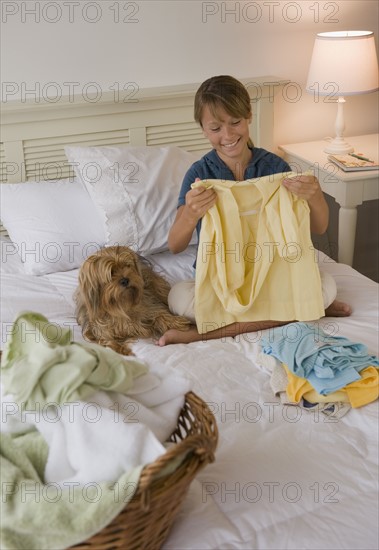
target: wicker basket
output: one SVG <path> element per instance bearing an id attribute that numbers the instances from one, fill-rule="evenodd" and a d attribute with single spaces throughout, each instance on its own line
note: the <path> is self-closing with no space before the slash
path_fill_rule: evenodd
<path id="1" fill-rule="evenodd" d="M 167 536 L 175 517 L 192 481 L 200 469 L 213 460 L 218 438 L 218 431 L 214 417 L 205 402 L 190 391 L 186 396 L 184 406 L 179 416 L 177 428 L 169 440 L 177 444 L 169 448 L 165 454 L 144 468 L 141 474 L 137 490 L 133 497 L 115 519 L 101 531 L 89 539 L 71 548 L 83 550 L 87 549 L 98 550 L 156 550 L 160 548 Z M 175 460 L 183 454 L 187 455 L 173 473 L 162 475 L 162 471 Z"/>

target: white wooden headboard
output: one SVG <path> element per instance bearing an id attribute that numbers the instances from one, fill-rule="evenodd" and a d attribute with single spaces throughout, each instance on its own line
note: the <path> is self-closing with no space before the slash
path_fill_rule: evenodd
<path id="1" fill-rule="evenodd" d="M 126 90 L 105 93 L 94 97 L 73 95 L 57 100 L 42 97 L 40 101 L 10 101 L 2 106 L 0 157 L 1 167 L 0 182 L 5 183 L 67 178 L 73 175 L 64 153 L 64 146 L 69 145 L 95 146 L 116 145 L 175 145 L 190 151 L 207 152 L 210 145 L 193 119 L 193 108 L 194 96 L 199 84 L 180 85 L 156 88 L 142 89 L 131 83 Z M 273 139 L 274 117 L 274 96 L 288 81 L 275 77 L 242 78 L 252 100 L 253 116 L 250 133 L 255 145 L 271 150 L 275 149 Z"/>

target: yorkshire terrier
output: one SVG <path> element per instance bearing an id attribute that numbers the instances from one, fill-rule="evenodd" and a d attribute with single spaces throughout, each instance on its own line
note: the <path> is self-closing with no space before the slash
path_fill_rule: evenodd
<path id="1" fill-rule="evenodd" d="M 170 313 L 167 300 L 170 286 L 166 280 L 152 269 L 147 261 L 127 247 L 121 246 L 110 246 L 102 249 L 85 260 L 79 271 L 79 284 L 75 296 L 77 321 L 82 327 L 83 336 L 88 340 L 111 348 L 124 355 L 133 355 L 129 344 L 139 338 L 158 337 L 171 328 L 183 331 L 189 329 L 190 322 L 187 318 Z"/>

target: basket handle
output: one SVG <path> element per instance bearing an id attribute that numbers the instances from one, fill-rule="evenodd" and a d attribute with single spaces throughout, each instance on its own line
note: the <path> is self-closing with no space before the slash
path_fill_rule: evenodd
<path id="1" fill-rule="evenodd" d="M 141 474 L 139 482 L 139 490 L 145 511 L 149 508 L 150 486 L 158 478 L 173 474 L 186 460 L 187 475 L 195 475 L 198 469 L 215 460 L 214 452 L 216 448 L 218 439 L 218 431 L 215 419 L 207 404 L 193 392 L 188 392 L 185 397 L 185 402 L 178 420 L 178 426 L 171 438 L 172 442 L 179 441 L 153 462 L 145 467 Z"/>

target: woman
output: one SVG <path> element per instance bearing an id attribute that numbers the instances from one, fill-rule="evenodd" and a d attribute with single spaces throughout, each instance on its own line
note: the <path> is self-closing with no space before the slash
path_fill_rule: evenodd
<path id="1" fill-rule="evenodd" d="M 168 242 L 170 250 L 175 254 L 187 249 L 195 228 L 199 236 L 202 217 L 217 201 L 216 191 L 202 187 L 190 188 L 193 182 L 206 179 L 220 179 L 241 181 L 291 171 L 289 165 L 275 154 L 254 146 L 249 137 L 249 128 L 252 118 L 250 97 L 245 87 L 237 80 L 230 76 L 217 76 L 208 79 L 201 85 L 195 96 L 194 117 L 201 127 L 205 136 L 212 146 L 212 150 L 191 166 L 184 179 L 179 197 L 177 214 L 169 233 Z M 283 185 L 299 198 L 307 200 L 310 210 L 310 225 L 312 233 L 321 234 L 326 231 L 329 218 L 328 207 L 318 180 L 313 176 L 300 176 L 283 180 Z M 264 320 L 256 322 L 238 322 L 200 335 L 195 326 L 185 332 L 170 330 L 159 339 L 158 344 L 162 346 L 173 343 L 187 343 L 200 340 L 227 337 L 286 324 L 285 322 Z M 176 284 L 170 292 L 169 303 L 171 310 L 177 314 L 186 315 L 194 320 L 194 280 Z M 325 312 L 328 316 L 350 316 L 351 310 L 349 305 L 335 300 L 336 290 L 334 281 L 328 274 L 323 274 L 322 278 Z"/>

